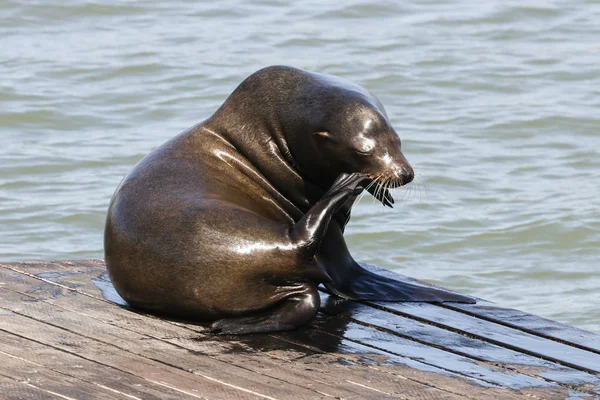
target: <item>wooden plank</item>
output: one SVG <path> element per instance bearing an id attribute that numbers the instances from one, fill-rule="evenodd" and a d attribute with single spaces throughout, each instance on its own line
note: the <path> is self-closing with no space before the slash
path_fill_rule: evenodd
<path id="1" fill-rule="evenodd" d="M 517 329 L 546 338 L 555 340 L 569 345 L 600 354 L 600 335 L 538 316 L 526 313 L 522 311 L 513 309 L 502 308 L 488 301 L 483 300 L 479 300 L 477 304 L 470 305 L 464 304 L 444 304 L 444 307 L 457 311 L 463 312 L 483 319 Z"/>
<path id="2" fill-rule="evenodd" d="M 436 388 L 425 387 L 420 383 L 412 381 L 407 382 L 402 382 L 402 391 L 406 393 L 407 390 L 409 390 L 411 385 L 414 386 L 414 392 L 416 393 L 426 389 L 431 392 Z M 366 374 L 368 378 L 364 383 L 352 381 L 354 386 L 352 389 L 363 388 L 367 387 L 369 383 L 379 377 L 378 375 Z M 214 341 L 210 341 L 213 343 L 204 343 L 210 346 L 198 349 L 198 345 L 192 346 L 197 348 L 194 350 L 199 353 L 205 354 L 209 351 L 208 348 L 212 348 L 217 349 L 217 353 L 223 350 L 221 346 L 213 346 Z M 69 298 L 69 300 L 73 300 L 72 303 L 81 306 L 88 311 L 94 309 L 93 305 L 84 303 L 87 299 L 83 298 L 75 299 Z M 62 296 L 57 290 L 53 290 L 46 293 L 53 301 L 58 301 L 67 297 Z M 398 378 L 396 383 L 389 377 L 383 381 L 389 386 L 383 390 L 398 390 L 397 384 Z M 31 292 L 39 295 L 42 291 L 41 284 L 44 282 L 37 282 L 38 286 L 32 286 Z M 130 320 L 125 320 L 125 325 L 130 329 L 132 324 Z M 170 332 L 155 332 L 158 334 L 162 334 L 173 335 L 173 332 L 169 331 Z M 365 377 L 358 376 L 354 371 L 354 379 L 360 379 Z M 150 319 L 151 323 L 159 322 L 164 323 L 160 320 Z M 331 378 L 331 371 L 326 370 L 322 372 L 328 373 L 328 378 Z M 20 279 L 13 281 L 11 286 L 14 287 L 14 283 L 20 281 Z M 380 386 L 377 387 L 369 390 L 381 390 Z M 365 398 L 366 393 L 360 394 L 361 398 Z M 127 315 L 136 315 L 129 312 L 126 312 Z M 235 357 L 239 358 L 240 354 L 234 354 Z M 314 363 L 309 366 L 314 370 Z M 348 386 L 347 380 L 342 383 Z M 116 311 L 125 312 L 117 308 Z M 264 360 L 261 360 L 260 364 L 264 364 Z M 148 324 L 146 320 L 144 329 Z M 153 332 L 157 327 L 152 327 Z M 288 348 L 290 343 L 285 343 Z M 276 365 L 275 367 L 280 367 L 280 365 Z M 446 397 L 450 396 L 449 392 Z M 293 371 L 293 373 L 297 373 L 297 371 Z M 64 326 L 64 323 L 60 324 Z M 335 364 L 339 364 L 337 361 Z M 344 376 L 342 373 L 340 376 Z M 378 382 L 380 385 L 382 382 Z M 345 375 L 347 378 L 348 374 Z M 189 348 L 189 343 L 187 345 Z"/>
<path id="3" fill-rule="evenodd" d="M 389 333 L 380 331 L 355 323 L 347 321 L 344 336 L 363 344 L 384 350 L 393 354 L 418 360 L 452 372 L 458 373 L 477 378 L 485 382 L 514 389 L 521 389 L 531 387 L 550 387 L 554 384 L 537 378 L 517 373 L 510 373 L 499 368 L 493 369 L 484 363 L 478 363 L 467 357 L 462 356 L 393 335 Z"/>
<path id="4" fill-rule="evenodd" d="M 472 316 L 539 336 L 595 353 L 600 353 L 600 335 L 595 333 L 564 324 L 518 310 L 503 308 L 483 299 L 477 299 L 477 304 L 445 303 L 439 306 L 452 310 L 465 313 Z M 368 264 L 360 263 L 366 268 L 377 273 L 399 281 L 413 283 L 431 287 L 439 287 Z"/>
<path id="5" fill-rule="evenodd" d="M 441 312 L 437 305 L 422 303 L 412 303 L 366 302 L 366 304 L 413 318 L 419 319 L 417 313 L 427 311 L 428 315 L 448 316 L 447 324 L 437 322 L 433 319 L 421 318 L 423 322 L 437 323 L 442 327 L 466 334 L 478 336 L 476 332 L 478 327 L 490 327 L 480 331 L 482 339 L 510 348 L 567 365 L 573 368 L 595 373 L 600 371 L 600 363 L 595 351 L 600 345 L 600 335 L 578 329 L 557 323 L 551 324 L 550 335 L 544 334 L 544 319 L 515 310 L 508 310 L 503 314 L 500 307 L 484 311 L 491 303 L 478 298 L 478 305 L 463 305 L 456 303 L 441 305 L 449 311 Z M 434 287 L 435 286 L 370 265 L 361 264 L 368 269 L 396 280 Z M 516 321 L 520 319 L 525 321 L 525 326 L 521 328 Z M 470 330 L 461 331 L 461 326 L 466 323 Z M 517 320 L 512 322 L 504 321 L 504 317 L 508 318 L 513 317 Z M 561 336 L 569 339 L 556 341 L 547 339 L 558 338 Z M 553 358 L 550 353 L 563 355 L 562 358 Z M 497 313 L 497 318 L 485 318 L 493 313 Z M 473 318 L 459 318 L 460 313 Z M 506 334 L 506 342 L 502 344 L 502 338 Z M 527 329 L 527 323 L 532 327 Z M 517 345 L 522 340 L 522 346 Z"/>
<path id="6" fill-rule="evenodd" d="M 213 346 L 214 341 L 206 343 L 213 350 L 218 354 L 219 352 L 223 353 L 222 346 Z M 86 300 L 79 299 L 72 302 L 76 304 L 81 305 L 87 310 L 91 308 L 89 304 L 81 303 Z M 60 300 L 63 296 L 58 296 L 56 292 L 52 292 L 52 296 L 56 298 L 53 300 Z M 161 320 L 150 319 L 150 323 L 158 322 L 165 323 Z M 238 359 L 242 356 L 246 356 L 242 354 L 234 354 L 233 356 Z M 289 342 L 284 342 L 285 347 L 290 347 Z M 143 325 L 148 325 L 148 319 L 146 321 L 142 321 Z M 127 321 L 127 326 L 130 327 L 131 325 L 130 321 Z M 39 293 L 39 288 L 36 288 L 36 293 Z M 127 315 L 135 315 L 137 314 L 127 313 Z M 247 364 L 247 360 L 243 360 L 244 364 Z M 260 364 L 264 364 L 264 360 L 261 360 Z M 306 361 L 308 359 L 305 357 L 302 358 Z M 311 365 L 311 370 L 315 367 Z M 208 351 L 206 348 L 202 351 Z M 345 383 L 346 387 L 349 384 Z M 120 311 L 118 308 L 116 311 Z M 298 373 L 295 370 L 294 373 Z M 224 352 L 225 354 L 229 352 Z M 151 330 L 154 331 L 154 328 Z M 264 368 L 264 365 L 261 366 Z M 314 376 L 311 378 L 314 379 Z"/>
<path id="7" fill-rule="evenodd" d="M 525 398 L 562 399 L 567 398 L 566 393 L 577 393 L 571 388 L 559 387 L 555 386 L 543 388 L 514 391 L 499 390 L 497 386 L 480 381 L 479 387 L 465 384 L 465 381 L 461 379 L 453 379 L 456 375 L 445 372 L 446 376 L 443 372 L 435 378 L 435 385 L 449 391 L 453 391 L 460 394 L 465 398 L 481 400 L 488 399 L 520 399 Z M 365 367 L 375 369 L 379 371 L 395 374 L 397 368 L 394 362 L 399 358 L 389 357 L 389 353 L 381 351 L 386 357 L 379 365 L 372 365 L 366 364 Z M 309 341 L 319 343 L 328 341 L 322 336 L 328 336 L 327 329 L 322 330 L 314 330 L 310 331 Z M 363 345 L 359 343 L 355 343 L 356 349 L 368 352 L 369 356 L 372 358 L 373 348 Z M 327 321 L 329 324 L 333 318 L 325 318 L 318 314 L 316 324 L 321 325 L 321 322 Z M 286 333 L 286 335 L 296 334 L 300 336 L 306 335 L 306 332 L 301 330 Z M 411 374 L 418 374 L 419 370 L 415 369 Z M 576 392 L 585 397 L 588 394 Z M 388 368 L 386 365 L 393 365 Z"/>
<path id="8" fill-rule="evenodd" d="M 131 330 L 132 327 L 143 333 L 151 332 L 155 336 L 171 337 L 170 341 L 181 347 L 181 337 L 187 334 L 197 336 L 197 332 L 188 330 L 182 333 L 176 331 L 177 326 L 166 324 L 162 320 L 145 318 L 144 321 L 139 315 L 126 311 L 124 319 L 122 314 L 117 317 L 122 321 L 123 329 Z M 34 286 L 29 289 L 37 295 L 44 294 L 51 296 L 55 302 L 61 299 L 68 300 L 67 305 L 71 304 L 75 304 L 85 310 L 86 314 L 80 314 L 84 317 L 95 318 L 89 314 L 97 315 L 99 310 L 97 304 L 103 305 L 103 302 L 95 302 L 89 298 L 72 293 L 80 298 L 66 297 L 61 295 L 56 290 L 48 291 L 44 291 L 41 286 Z M 188 342 L 188 350 L 195 352 L 194 357 L 198 355 L 205 355 L 212 352 L 214 354 L 226 353 L 231 353 L 235 347 L 224 348 L 223 344 L 215 341 L 208 342 L 204 341 L 200 342 L 195 338 L 190 337 L 188 341 L 192 344 L 191 349 Z M 281 363 L 277 360 L 269 362 L 265 362 L 263 355 L 258 364 L 262 370 L 271 368 L 276 371 L 280 371 Z M 357 395 L 356 391 L 347 390 L 348 383 L 341 383 L 338 391 L 338 395 L 340 391 L 346 396 L 353 396 Z M 358 393 L 364 396 L 373 394 L 373 391 L 366 392 L 367 391 L 359 388 Z M 116 316 L 111 312 L 116 310 L 108 310 L 108 313 L 104 313 L 104 317 L 114 318 Z M 301 357 L 306 355 L 306 350 L 301 353 L 294 352 L 292 357 Z M 22 283 L 21 279 L 12 281 L 11 287 L 19 287 L 17 283 Z M 303 371 L 293 371 L 292 377 L 295 377 Z M 101 322 L 104 324 L 113 322 L 105 318 Z M 247 370 L 247 358 L 239 364 L 243 364 Z M 167 330 L 157 325 L 167 325 Z M 307 379 L 303 383 L 309 382 L 309 387 L 311 380 Z M 285 343 L 286 347 L 290 347 L 290 343 Z M 327 392 L 331 393 L 330 388 L 327 388 Z M 239 358 L 237 353 L 233 356 Z M 136 317 L 141 320 L 136 321 Z M 122 311 L 117 308 L 116 311 Z M 237 349 L 238 354 L 241 351 Z M 341 388 L 342 385 L 347 388 Z"/>
<path id="9" fill-rule="evenodd" d="M 114 393 L 118 393 L 127 399 L 161 400 L 192 399 L 193 397 L 174 390 L 162 385 L 158 385 L 133 375 L 74 355 L 6 332 L 0 339 L 0 354 L 8 355 L 19 358 L 33 365 L 46 368 L 64 375 L 82 380 Z"/>
<path id="10" fill-rule="evenodd" d="M 76 319 L 71 321 L 67 321 L 61 318 L 60 322 L 60 326 L 67 327 L 70 329 L 74 329 L 73 325 L 76 323 Z M 43 315 L 44 313 L 48 313 L 51 311 L 49 310 L 43 310 L 36 314 L 35 316 Z M 203 349 L 196 349 L 196 352 L 201 353 L 205 353 L 203 352 L 207 351 L 205 346 Z M 100 328 L 96 327 L 93 328 L 96 330 L 96 334 L 98 334 L 98 330 L 99 331 L 105 330 L 105 328 L 101 327 Z M 112 340 L 110 339 L 116 340 L 116 338 L 104 337 L 100 338 L 103 340 Z M 120 336 L 123 337 L 128 332 L 121 332 Z M 62 318 L 64 318 L 64 313 L 59 313 L 58 315 Z M 421 385 L 419 385 L 421 390 L 422 389 L 427 389 L 425 386 L 425 388 Z M 193 354 L 193 356 L 195 362 L 198 358 L 194 355 Z M 80 304 L 80 301 L 75 301 L 75 303 Z M 404 383 L 405 388 L 410 385 L 405 384 Z M 296 397 L 300 394 L 296 392 Z M 40 306 L 36 304 L 35 307 L 40 307 Z M 375 390 L 376 389 L 371 389 L 369 390 L 374 390 L 376 391 L 380 389 Z M 366 387 L 366 385 L 363 385 L 362 388 Z M 37 292 L 39 288 L 36 288 L 36 292 Z M 137 339 L 138 338 L 134 337 L 133 340 Z M 367 398 L 362 395 L 360 396 L 365 398 Z M 56 295 L 56 293 L 53 293 L 53 295 Z M 55 317 L 57 313 L 54 313 Z M 178 358 L 182 358 L 179 355 Z M 348 386 L 347 382 L 345 386 Z M 414 382 L 413 385 L 417 385 Z M 361 388 L 361 386 L 357 386 L 359 388 Z M 369 393 L 373 395 L 373 392 Z M 54 296 L 56 297 L 61 297 L 59 296 Z M 197 345 L 194 347 L 198 347 Z M 55 318 L 52 319 L 56 319 L 56 317 Z M 203 344 L 206 345 L 206 343 Z"/>
<path id="11" fill-rule="evenodd" d="M 550 383 L 524 375 L 499 372 L 475 363 L 470 359 L 428 346 L 381 332 L 375 331 L 354 323 L 350 323 L 342 319 L 329 318 L 329 323 L 336 322 L 341 323 L 337 329 L 345 325 L 344 337 L 363 344 L 386 351 L 392 354 L 419 361 L 438 368 L 476 378 L 485 382 L 517 389 L 529 387 L 542 387 L 551 386 Z M 62 321 L 61 326 L 68 327 L 77 324 L 77 317 L 72 317 L 71 321 Z M 113 332 L 112 337 L 108 337 L 102 340 L 119 340 L 119 335 Z M 64 276 L 73 278 L 76 274 Z M 133 341 L 139 339 L 134 337 Z M 100 333 L 96 329 L 96 334 Z"/>
<path id="12" fill-rule="evenodd" d="M 0 288 L 1 309 L 9 310 L 18 315 L 65 331 L 96 342 L 105 349 L 110 347 L 114 351 L 118 351 L 150 361 L 156 361 L 164 365 L 184 371 L 189 371 L 209 382 L 218 383 L 221 388 L 235 388 L 242 392 L 253 394 L 257 397 L 270 398 L 281 398 L 293 393 L 296 398 L 303 399 L 314 398 L 315 392 L 301 387 L 289 385 L 282 381 L 275 382 L 271 379 L 265 379 L 242 368 L 238 368 L 222 362 L 203 357 L 198 357 L 188 351 L 174 345 L 129 331 L 121 330 L 114 326 L 97 324 L 74 313 L 42 302 L 32 301 L 23 303 L 22 295 Z"/>
<path id="13" fill-rule="evenodd" d="M 103 265 L 97 262 L 93 263 L 93 268 L 91 268 L 87 271 L 83 271 L 79 270 L 80 266 L 79 261 L 75 272 L 73 267 L 66 267 L 71 269 L 67 271 L 49 272 L 43 272 L 43 278 L 39 278 L 42 279 L 47 280 L 46 278 L 55 280 L 54 279 L 61 281 L 60 285 L 65 283 L 64 279 L 67 278 L 67 279 L 77 281 L 73 286 L 78 286 L 85 282 L 84 285 L 87 285 L 86 288 L 89 288 L 89 282 L 90 278 L 82 275 L 86 273 L 97 274 L 104 269 L 99 267 Z M 348 339 L 341 337 L 337 338 L 338 343 L 348 343 Z M 45 265 L 45 271 L 48 271 L 48 263 L 42 263 L 40 264 L 35 264 L 39 267 Z M 26 269 L 34 271 L 37 269 L 35 268 L 28 268 L 32 265 L 28 263 Z M 371 352 L 373 353 L 374 348 L 372 345 L 368 345 Z M 363 345 L 355 342 L 354 345 L 359 347 Z M 61 265 L 60 269 L 65 269 L 65 267 Z M 95 287 L 93 290 L 97 293 L 98 291 Z M 344 323 L 338 321 L 334 324 Z M 58 300 L 62 296 L 56 296 Z M 403 358 L 404 362 L 405 361 L 410 359 Z M 52 264 L 53 267 L 56 264 Z M 80 279 L 83 278 L 83 281 Z M 38 270 L 41 268 L 37 268 Z M 73 290 L 73 288 L 70 289 Z"/>
<path id="14" fill-rule="evenodd" d="M 20 357 L 11 355 L 0 351 L 0 356 L 2 359 L 2 369 L 1 374 L 18 382 L 25 382 L 47 392 L 62 396 L 71 399 L 86 399 L 90 398 L 105 399 L 124 399 L 125 397 L 100 386 L 63 374 L 48 369 L 41 365 L 29 362 Z"/>
<path id="15" fill-rule="evenodd" d="M 368 304 L 373 304 L 385 311 L 389 311 L 421 321 L 474 337 L 504 347 L 549 360 L 582 371 L 596 373 L 600 372 L 600 355 L 541 337 L 509 327 L 484 320 L 459 312 L 448 309 L 441 311 L 439 307 L 430 304 L 420 303 L 395 303 L 376 302 Z"/>
<path id="16" fill-rule="evenodd" d="M 81 274 L 77 274 L 73 273 L 75 274 L 71 274 L 65 275 L 68 276 L 70 278 L 81 276 Z M 353 327 L 354 330 L 360 330 L 365 328 L 363 327 L 357 326 L 359 327 Z M 47 275 L 45 275 L 45 277 L 49 278 L 53 278 L 51 276 Z M 56 274 L 55 273 L 56 277 L 60 277 L 60 274 Z M 470 367 L 477 369 L 477 366 L 473 367 Z M 537 381 L 536 384 L 540 385 L 539 381 L 538 383 Z M 415 356 L 415 354 L 413 351 L 413 356 Z M 62 276 L 63 279 L 65 276 Z M 542 386 L 544 383 L 543 381 Z M 59 298 L 61 297 L 59 296 L 58 296 Z"/>
<path id="17" fill-rule="evenodd" d="M 166 386 L 196 398 L 240 399 L 273 398 L 260 392 L 233 384 L 224 385 L 217 379 L 211 377 L 211 371 L 203 375 L 190 373 L 179 368 L 172 367 L 162 362 L 141 357 L 122 350 L 76 334 L 64 329 L 59 328 L 16 314 L 0 313 L 0 331 L 14 334 L 91 361 L 110 366 L 123 372 L 128 372 L 157 384 Z"/>
<path id="18" fill-rule="evenodd" d="M 600 378 L 594 375 L 567 367 L 484 341 L 479 340 L 434 326 L 422 323 L 412 319 L 393 314 L 355 302 L 340 301 L 333 297 L 325 294 L 324 311 L 332 315 L 339 315 L 367 326 L 375 327 L 380 330 L 428 345 L 446 350 L 481 361 L 500 364 L 504 367 L 517 372 L 570 386 L 581 385 L 581 390 L 600 394 Z"/>
<path id="19" fill-rule="evenodd" d="M 302 329 L 280 334 L 296 343 L 313 343 L 325 351 L 333 349 L 328 345 L 323 348 L 322 343 L 338 343 L 349 349 L 356 355 L 352 358 L 348 355 L 343 355 L 344 359 L 350 362 L 356 363 L 363 367 L 404 379 L 415 380 L 459 395 L 463 398 L 482 400 L 503 399 L 520 399 L 534 393 L 538 390 L 530 389 L 518 391 L 510 390 L 478 379 L 468 382 L 462 375 L 424 364 L 431 371 L 436 371 L 435 375 L 425 373 L 423 364 L 419 361 L 393 355 L 385 351 L 330 333 L 337 331 L 330 326 L 340 327 L 339 319 L 325 316 L 318 314 L 316 319 L 312 324 L 320 329 Z M 407 371 L 405 366 L 411 366 L 415 369 Z M 379 359 L 374 356 L 377 352 L 382 355 Z M 344 327 L 348 324 L 343 322 Z"/>

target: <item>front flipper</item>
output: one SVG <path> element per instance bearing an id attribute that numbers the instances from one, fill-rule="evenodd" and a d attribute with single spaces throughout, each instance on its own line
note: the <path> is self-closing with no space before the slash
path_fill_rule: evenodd
<path id="1" fill-rule="evenodd" d="M 345 270 L 344 279 L 336 282 L 326 284 L 327 289 L 339 297 L 356 300 L 385 301 L 410 302 L 430 302 L 434 303 L 449 302 L 467 303 L 472 304 L 476 303 L 475 299 L 462 295 L 441 289 L 400 280 L 404 277 L 398 275 L 397 279 L 390 278 L 368 270 L 362 266 L 355 262 L 355 265 Z"/>
<path id="2" fill-rule="evenodd" d="M 305 257 L 312 259 L 320 247 L 324 236 L 325 236 L 333 216 L 345 206 L 349 202 L 351 203 L 356 196 L 359 185 L 369 179 L 365 174 L 357 173 L 349 174 L 341 173 L 328 191 L 323 195 L 322 199 L 311 208 L 293 228 L 290 232 L 291 241 L 300 248 L 303 249 Z M 349 213 L 349 207 L 347 211 Z"/>

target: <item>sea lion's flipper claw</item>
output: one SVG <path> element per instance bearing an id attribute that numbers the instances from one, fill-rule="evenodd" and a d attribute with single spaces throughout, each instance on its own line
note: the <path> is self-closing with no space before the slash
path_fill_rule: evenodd
<path id="1" fill-rule="evenodd" d="M 442 289 L 401 280 L 400 276 L 396 279 L 375 273 L 364 268 L 357 264 L 349 273 L 344 275 L 349 278 L 343 282 L 338 282 L 325 285 L 332 293 L 340 297 L 356 300 L 383 301 L 408 302 L 427 302 L 432 303 L 453 302 L 473 304 L 477 301 L 473 298 Z"/>

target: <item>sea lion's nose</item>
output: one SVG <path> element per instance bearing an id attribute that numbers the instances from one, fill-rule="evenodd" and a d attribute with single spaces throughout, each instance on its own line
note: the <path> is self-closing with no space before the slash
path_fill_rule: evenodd
<path id="1" fill-rule="evenodd" d="M 414 171 L 412 167 L 407 163 L 403 163 L 399 164 L 395 164 L 394 173 L 399 182 L 399 186 L 405 185 L 411 182 L 414 178 Z"/>
<path id="2" fill-rule="evenodd" d="M 411 182 L 414 178 L 414 171 L 412 167 L 408 164 L 404 164 L 401 168 L 402 185 L 405 185 Z"/>
<path id="3" fill-rule="evenodd" d="M 392 159 L 390 166 L 394 172 L 394 174 L 399 181 L 400 185 L 405 185 L 411 182 L 414 178 L 414 171 L 412 167 L 404 156 L 400 151 Z"/>

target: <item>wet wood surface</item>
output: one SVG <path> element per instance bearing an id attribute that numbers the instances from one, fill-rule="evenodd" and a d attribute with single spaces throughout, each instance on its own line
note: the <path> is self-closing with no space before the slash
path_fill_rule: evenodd
<path id="1" fill-rule="evenodd" d="M 109 281 L 102 260 L 80 261 L 13 263 L 0 264 L 0 399 L 372 399 L 389 398 L 412 399 L 600 399 L 600 336 L 595 334 L 516 310 L 502 308 L 483 299 L 472 305 L 343 301 L 322 291 L 322 310 L 309 326 L 292 332 L 241 336 L 214 336 L 207 333 L 205 324 L 162 319 L 132 309 L 117 295 Z M 400 280 L 411 279 L 381 271 Z"/>

